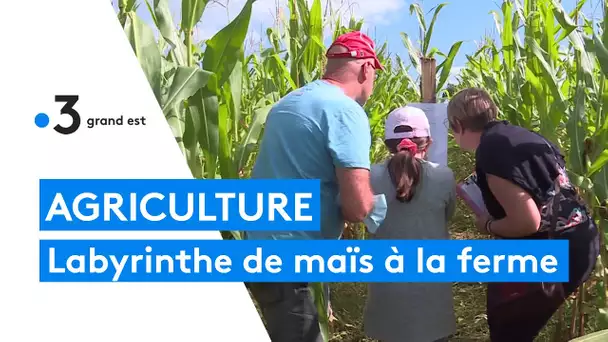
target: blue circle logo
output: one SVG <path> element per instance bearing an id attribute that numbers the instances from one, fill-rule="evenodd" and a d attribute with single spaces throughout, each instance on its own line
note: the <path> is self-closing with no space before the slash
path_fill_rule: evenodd
<path id="1" fill-rule="evenodd" d="M 48 115 L 44 113 L 40 113 L 35 116 L 35 124 L 40 128 L 44 128 L 49 125 L 50 120 Z"/>

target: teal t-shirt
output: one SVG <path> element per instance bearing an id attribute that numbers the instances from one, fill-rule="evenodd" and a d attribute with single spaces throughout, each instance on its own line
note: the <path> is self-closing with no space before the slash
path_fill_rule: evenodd
<path id="1" fill-rule="evenodd" d="M 358 168 L 370 168 L 370 157 L 371 137 L 369 123 L 366 113 L 358 103 L 344 94 L 341 88 L 319 79 L 293 91 L 276 103 L 268 115 L 259 151 L 252 173 L 252 178 L 265 179 L 321 179 L 321 232 L 281 232 L 251 231 L 246 233 L 246 239 L 338 239 L 342 231 L 344 220 L 337 199 L 339 188 L 335 171 L 335 167 Z"/>

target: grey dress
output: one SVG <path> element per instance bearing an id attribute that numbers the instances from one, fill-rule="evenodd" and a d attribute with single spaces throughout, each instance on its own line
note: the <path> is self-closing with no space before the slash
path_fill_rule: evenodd
<path id="1" fill-rule="evenodd" d="M 369 337 L 386 342 L 431 342 L 447 337 L 456 332 L 452 287 L 452 283 L 369 283 L 367 300 L 364 312 L 364 331 Z M 395 199 L 396 194 L 386 167 L 387 162 L 373 165 L 371 171 L 371 182 L 375 194 L 384 193 L 388 203 L 387 215 L 383 223 L 378 229 L 373 238 L 402 240 L 411 239 L 449 239 L 448 220 L 452 217 L 455 207 L 455 181 L 453 173 L 450 169 L 427 161 L 422 161 L 423 173 L 414 197 L 409 203 L 401 203 Z"/>

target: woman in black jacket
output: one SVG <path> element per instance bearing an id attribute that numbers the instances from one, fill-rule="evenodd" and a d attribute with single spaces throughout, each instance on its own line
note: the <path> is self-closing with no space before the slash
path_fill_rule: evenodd
<path id="1" fill-rule="evenodd" d="M 448 104 L 448 119 L 456 141 L 462 149 L 475 152 L 475 169 L 482 194 L 489 216 L 477 218 L 476 227 L 485 234 L 502 239 L 569 239 L 569 282 L 551 286 L 541 283 L 489 283 L 487 290 L 487 315 L 491 341 L 532 342 L 560 306 L 591 274 L 599 253 L 599 239 L 598 230 L 586 205 L 570 182 L 566 172 L 564 158 L 557 147 L 538 134 L 524 128 L 497 119 L 497 108 L 485 90 L 473 88 L 459 91 Z"/>

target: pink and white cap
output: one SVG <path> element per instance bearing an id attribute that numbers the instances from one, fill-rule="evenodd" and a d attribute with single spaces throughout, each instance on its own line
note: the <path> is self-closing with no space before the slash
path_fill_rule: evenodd
<path id="1" fill-rule="evenodd" d="M 385 140 L 392 139 L 408 139 L 418 137 L 431 137 L 430 126 L 427 118 L 422 109 L 410 106 L 406 106 L 393 110 L 388 116 L 385 123 Z M 410 126 L 413 131 L 395 133 L 395 128 L 400 126 Z"/>

